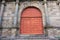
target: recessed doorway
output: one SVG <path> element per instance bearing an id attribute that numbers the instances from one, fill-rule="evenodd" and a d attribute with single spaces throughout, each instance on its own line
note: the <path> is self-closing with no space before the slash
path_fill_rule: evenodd
<path id="1" fill-rule="evenodd" d="M 44 32 L 43 24 L 42 15 L 41 11 L 37 8 L 35 7 L 28 7 L 23 10 L 20 18 L 21 18 L 20 21 L 20 34 L 43 34 Z"/>

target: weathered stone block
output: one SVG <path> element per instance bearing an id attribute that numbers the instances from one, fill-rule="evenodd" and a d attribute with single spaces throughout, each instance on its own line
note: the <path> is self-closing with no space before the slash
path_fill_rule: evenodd
<path id="1" fill-rule="evenodd" d="M 16 33 L 16 29 L 3 29 L 2 32 L 2 36 L 9 37 L 7 36 L 15 37 Z"/>
<path id="2" fill-rule="evenodd" d="M 9 29 L 3 29 L 2 32 L 2 36 L 8 37 L 6 36 L 11 36 L 11 30 Z"/>
<path id="3" fill-rule="evenodd" d="M 48 33 L 48 37 L 53 38 L 59 38 L 60 36 L 60 29 L 54 28 L 49 28 L 51 29 L 47 29 Z"/>
<path id="4" fill-rule="evenodd" d="M 47 11 L 48 13 L 47 12 L 48 18 L 47 16 L 48 20 L 47 18 L 49 25 L 50 23 L 50 26 L 56 27 L 60 27 L 60 13 L 59 9 L 60 11 L 59 7 L 56 2 L 48 2 L 48 6 L 47 4 L 48 8 L 47 10 L 49 11 Z"/>
<path id="5" fill-rule="evenodd" d="M 2 23 L 3 27 L 11 27 L 15 24 L 13 24 L 14 20 L 13 22 L 14 18 L 13 20 L 14 16 L 15 12 L 14 14 L 15 10 L 15 3 L 7 3 L 5 9 L 3 20 L 3 25 Z"/>

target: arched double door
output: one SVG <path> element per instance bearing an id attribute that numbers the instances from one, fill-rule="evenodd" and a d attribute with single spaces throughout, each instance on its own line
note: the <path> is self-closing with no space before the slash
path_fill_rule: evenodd
<path id="1" fill-rule="evenodd" d="M 29 7 L 25 9 L 24 9 L 21 15 L 20 26 L 20 33 L 23 34 L 43 34 L 44 30 L 43 32 L 43 24 L 42 19 L 42 15 L 41 11 L 37 8 L 33 7 Z"/>

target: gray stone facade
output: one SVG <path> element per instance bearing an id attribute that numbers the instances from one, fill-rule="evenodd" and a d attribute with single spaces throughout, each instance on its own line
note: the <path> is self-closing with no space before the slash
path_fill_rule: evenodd
<path id="1" fill-rule="evenodd" d="M 57 5 L 57 2 L 56 1 L 53 1 L 53 2 L 48 2 L 46 3 L 46 7 L 45 7 L 45 4 L 43 5 L 43 2 L 39 2 L 39 1 L 31 1 L 31 2 L 26 1 L 26 2 L 20 2 L 20 5 L 19 5 L 19 13 L 18 13 L 18 27 L 20 27 L 20 17 L 21 17 L 21 13 L 23 11 L 23 9 L 25 9 L 26 7 L 33 6 L 36 7 L 41 10 L 42 13 L 42 18 L 43 18 L 43 25 L 45 29 L 45 27 L 49 27 L 43 31 L 45 31 L 45 33 L 47 33 L 47 37 L 49 37 L 49 38 L 57 38 L 58 37 L 59 38 L 60 37 L 60 29 L 59 29 L 60 28 L 60 5 Z M 12 27 L 14 27 L 13 21 L 14 22 L 14 15 L 15 15 L 15 6 L 17 6 L 15 5 L 15 2 L 6 3 L 6 7 L 5 7 L 4 16 L 3 16 L 3 22 L 2 25 L 3 25 L 3 28 L 5 28 L 6 27 L 6 29 L 4 29 L 2 30 L 2 36 L 15 36 L 16 35 L 16 28 L 14 29 Z M 46 24 L 46 21 L 48 21 L 48 24 Z M 19 34 L 19 30 L 18 30 L 17 34 Z M 9 28 L 12 28 L 12 29 L 9 29 Z M 47 40 L 49 40 L 48 38 Z M 45 9 L 45 8 L 47 8 Z M 50 27 L 52 27 L 50 28 Z M 44 39 L 44 40 L 46 40 Z M 47 13 L 46 13 L 47 12 Z M 46 15 L 47 15 L 47 16 Z M 49 25 L 48 24 L 49 24 Z M 47 26 L 48 25 L 48 26 Z M 8 28 L 8 29 L 7 28 Z M 46 30 L 46 31 L 45 30 Z"/>

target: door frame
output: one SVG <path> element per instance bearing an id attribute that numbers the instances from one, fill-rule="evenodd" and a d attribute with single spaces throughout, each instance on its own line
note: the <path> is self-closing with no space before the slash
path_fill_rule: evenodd
<path id="1" fill-rule="evenodd" d="M 24 9 L 28 8 L 29 7 L 34 7 L 40 10 L 42 14 L 42 18 L 43 22 L 42 20 L 43 24 L 43 27 L 45 27 L 45 18 L 43 5 L 39 2 L 38 1 L 34 2 L 22 2 L 20 6 L 19 14 L 18 18 L 19 16 L 18 21 L 18 25 L 20 29 L 20 23 L 21 15 Z M 19 35 L 24 37 L 25 36 L 36 36 L 34 35 L 25 35 L 19 34 Z M 45 35 L 44 33 L 43 35 Z M 38 6 L 37 7 L 37 5 L 38 5 Z M 20 30 L 19 31 L 20 33 Z"/>

